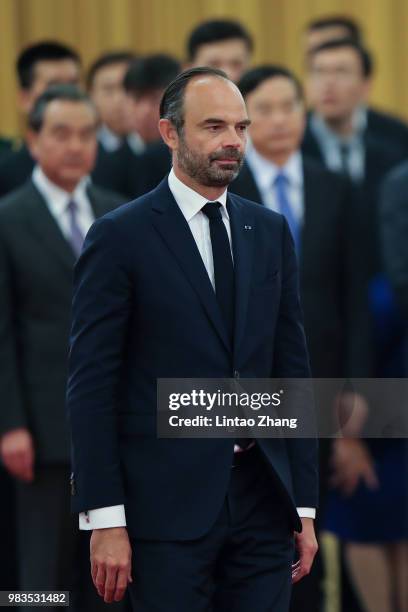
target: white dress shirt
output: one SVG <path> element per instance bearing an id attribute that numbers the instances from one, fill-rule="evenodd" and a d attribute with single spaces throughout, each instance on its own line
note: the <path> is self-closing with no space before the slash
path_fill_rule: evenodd
<path id="1" fill-rule="evenodd" d="M 172 169 L 168 178 L 169 187 L 179 207 L 189 226 L 212 284 L 215 289 L 214 267 L 209 223 L 209 219 L 200 209 L 210 201 L 194 191 L 178 179 Z M 123 504 L 109 507 L 90 510 L 86 513 L 79 513 L 79 529 L 88 530 L 113 527 L 126 526 L 125 508 Z M 217 200 L 221 205 L 220 210 L 228 235 L 231 245 L 231 232 L 228 212 L 226 207 L 227 195 L 227 189 Z M 311 508 L 298 508 L 299 516 L 315 518 L 315 510 Z"/>
<path id="2" fill-rule="evenodd" d="M 48 208 L 64 237 L 69 241 L 71 232 L 70 227 L 71 217 L 67 206 L 71 200 L 75 201 L 77 207 L 76 216 L 76 221 L 84 237 L 95 220 L 94 215 L 86 190 L 89 183 L 89 178 L 85 177 L 79 182 L 73 193 L 68 193 L 53 183 L 44 173 L 38 165 L 34 168 L 32 175 L 32 179 L 35 186 L 43 197 Z"/>
<path id="3" fill-rule="evenodd" d="M 146 145 L 141 137 L 137 132 L 133 132 L 124 137 L 119 136 L 113 132 L 104 124 L 98 129 L 98 140 L 107 153 L 113 153 L 119 150 L 123 146 L 125 139 L 131 151 L 136 155 L 139 155 L 144 152 Z"/>
<path id="4" fill-rule="evenodd" d="M 287 179 L 287 194 L 293 216 L 299 225 L 303 224 L 304 213 L 303 174 L 302 158 L 300 153 L 296 152 L 292 154 L 284 166 L 280 167 L 262 156 L 254 147 L 252 143 L 248 143 L 246 155 L 246 162 L 252 172 L 254 179 L 262 198 L 262 203 L 268 208 L 276 212 L 280 212 L 276 191 L 275 180 L 278 174 L 283 173 Z"/>

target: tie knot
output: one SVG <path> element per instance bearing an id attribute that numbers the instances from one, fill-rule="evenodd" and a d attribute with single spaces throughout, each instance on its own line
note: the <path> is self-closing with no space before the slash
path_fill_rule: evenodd
<path id="1" fill-rule="evenodd" d="M 288 183 L 288 177 L 283 172 L 279 172 L 276 176 L 274 182 L 276 186 L 281 187 L 286 187 Z"/>
<path id="2" fill-rule="evenodd" d="M 70 199 L 67 205 L 67 210 L 71 213 L 75 214 L 76 213 L 78 208 L 77 204 L 74 200 Z"/>
<path id="3" fill-rule="evenodd" d="M 210 220 L 213 219 L 221 219 L 221 213 L 220 208 L 221 204 L 218 202 L 208 202 L 207 204 L 203 206 L 201 210 Z"/>

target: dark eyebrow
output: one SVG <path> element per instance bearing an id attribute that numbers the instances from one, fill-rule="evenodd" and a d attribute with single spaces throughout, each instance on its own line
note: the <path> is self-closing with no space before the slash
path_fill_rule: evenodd
<path id="1" fill-rule="evenodd" d="M 221 119 L 217 118 L 208 118 L 199 124 L 203 126 L 210 124 L 218 124 L 220 125 L 225 124 L 225 121 Z M 242 121 L 238 121 L 236 124 L 249 126 L 251 124 L 251 120 L 249 119 L 243 119 Z"/>

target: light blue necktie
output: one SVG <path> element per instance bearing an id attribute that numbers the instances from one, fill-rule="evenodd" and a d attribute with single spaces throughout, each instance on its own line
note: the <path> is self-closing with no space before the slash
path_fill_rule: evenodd
<path id="1" fill-rule="evenodd" d="M 286 219 L 294 241 L 296 253 L 299 257 L 300 249 L 300 224 L 296 219 L 291 206 L 288 195 L 289 182 L 287 176 L 280 171 L 275 178 L 274 183 L 276 191 L 276 194 L 279 211 Z"/>
<path id="2" fill-rule="evenodd" d="M 68 211 L 70 220 L 70 230 L 69 241 L 76 257 L 80 257 L 79 256 L 81 252 L 84 240 L 84 236 L 78 224 L 78 206 L 74 200 L 70 200 L 67 206 Z"/>

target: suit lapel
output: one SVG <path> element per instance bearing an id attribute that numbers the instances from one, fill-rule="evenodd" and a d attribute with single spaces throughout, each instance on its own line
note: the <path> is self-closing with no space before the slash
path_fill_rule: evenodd
<path id="1" fill-rule="evenodd" d="M 230 344 L 225 324 L 222 319 L 222 314 L 217 302 L 215 293 L 194 239 L 188 224 L 173 197 L 168 186 L 166 177 L 155 191 L 152 215 L 152 221 L 154 226 L 183 271 L 192 287 L 197 294 L 211 322 L 228 350 L 230 350 Z"/>
<path id="2" fill-rule="evenodd" d="M 251 207 L 239 202 L 231 193 L 228 197 L 227 205 L 230 219 L 232 243 L 234 259 L 235 281 L 235 318 L 234 351 L 236 356 L 244 334 L 249 295 L 253 262 L 254 234 L 255 230 L 253 216 L 250 208 Z"/>
<path id="3" fill-rule="evenodd" d="M 28 220 L 33 233 L 37 236 L 38 240 L 54 255 L 65 269 L 71 274 L 75 261 L 75 256 L 71 248 L 51 214 L 43 198 L 31 181 L 28 185 L 27 197 L 28 209 Z"/>

